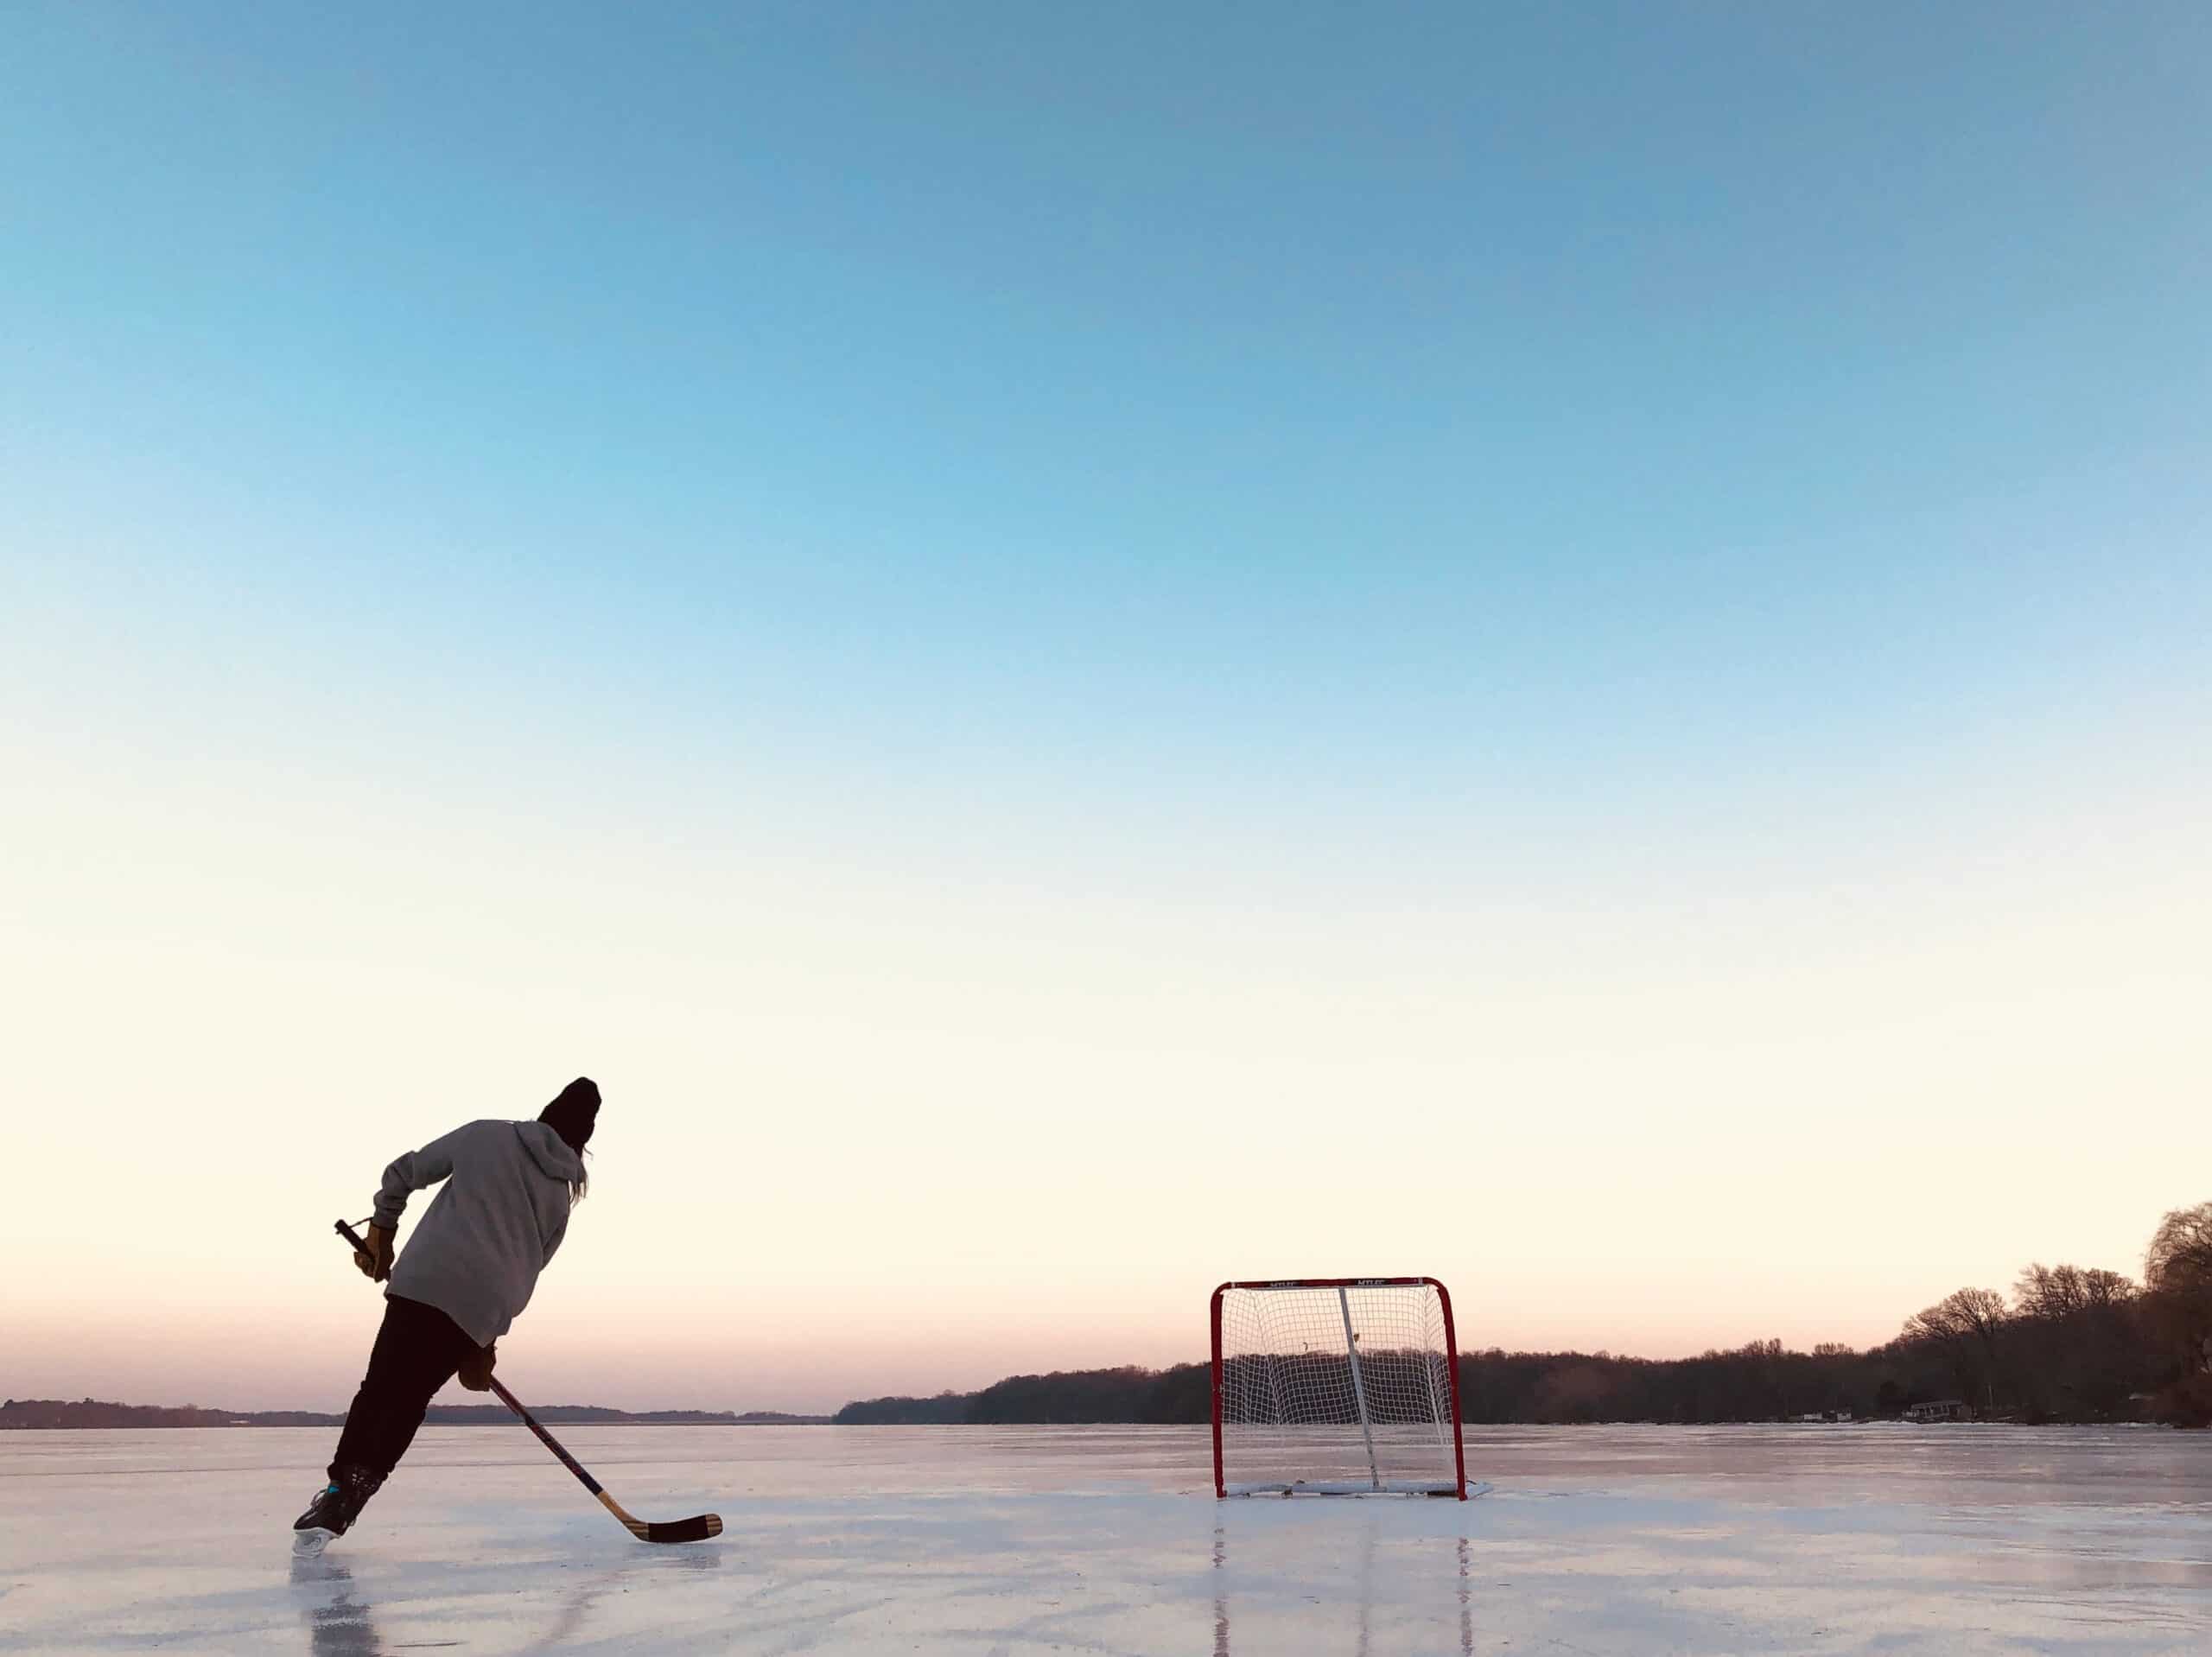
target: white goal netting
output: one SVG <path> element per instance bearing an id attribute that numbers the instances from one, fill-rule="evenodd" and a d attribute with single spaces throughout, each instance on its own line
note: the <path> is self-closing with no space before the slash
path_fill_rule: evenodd
<path id="1" fill-rule="evenodd" d="M 1217 1489 L 1220 1495 L 1387 1493 L 1465 1495 L 1448 1294 L 1432 1279 L 1305 1280 L 1224 1285 L 1214 1299 L 1214 1406 Z"/>

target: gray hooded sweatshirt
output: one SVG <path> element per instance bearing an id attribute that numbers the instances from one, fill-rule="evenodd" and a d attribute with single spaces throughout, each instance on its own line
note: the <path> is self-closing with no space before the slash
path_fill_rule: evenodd
<path id="1" fill-rule="evenodd" d="M 480 1347 L 504 1335 L 531 1299 L 538 1274 L 559 1247 L 569 1218 L 571 1184 L 582 1178 L 582 1159 L 545 1122 L 487 1120 L 472 1122 L 391 1163 L 374 1201 L 374 1222 L 395 1230 L 410 1194 L 446 1179 L 397 1259 L 386 1293 L 428 1304 L 443 1311 Z"/>

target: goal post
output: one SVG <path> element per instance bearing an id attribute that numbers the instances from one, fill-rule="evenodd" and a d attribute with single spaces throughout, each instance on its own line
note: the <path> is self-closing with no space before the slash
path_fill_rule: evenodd
<path id="1" fill-rule="evenodd" d="M 1212 1442 L 1217 1495 L 1417 1494 L 1466 1498 L 1455 1331 L 1449 1292 L 1433 1277 L 1389 1277 L 1231 1281 L 1215 1289 L 1211 1302 Z"/>

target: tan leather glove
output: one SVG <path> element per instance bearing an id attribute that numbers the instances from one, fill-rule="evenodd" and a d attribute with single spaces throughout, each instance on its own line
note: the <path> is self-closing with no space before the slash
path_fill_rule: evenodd
<path id="1" fill-rule="evenodd" d="M 458 1368 L 457 1377 L 464 1388 L 479 1392 L 488 1392 L 496 1360 L 496 1343 L 488 1343 L 463 1359 Z"/>
<path id="2" fill-rule="evenodd" d="M 389 1279 L 394 1256 L 394 1230 L 372 1223 L 367 1228 L 364 1240 L 368 1246 L 366 1251 L 356 1250 L 353 1257 L 357 1268 L 373 1281 L 383 1281 Z"/>

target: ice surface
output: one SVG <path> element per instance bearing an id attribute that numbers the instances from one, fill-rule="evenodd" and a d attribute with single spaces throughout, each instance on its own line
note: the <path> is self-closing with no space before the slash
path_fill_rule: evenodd
<path id="1" fill-rule="evenodd" d="M 1498 1488 L 1482 1500 L 1213 1500 L 1205 1432 L 1179 1429 L 572 1428 L 562 1437 L 641 1518 L 719 1510 L 728 1527 L 719 1541 L 673 1548 L 634 1543 L 520 1428 L 429 1429 L 357 1528 L 316 1562 L 293 1565 L 287 1527 L 319 1482 L 331 1435 L 322 1431 L 26 1432 L 0 1437 L 0 1653 L 303 1653 L 342 1657 L 414 1652 L 1338 1654 L 2190 1653 L 2212 1653 L 2212 1437 L 2141 1430 L 1815 1427 L 1507 1430 L 1470 1433 L 1468 1468 Z"/>

